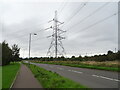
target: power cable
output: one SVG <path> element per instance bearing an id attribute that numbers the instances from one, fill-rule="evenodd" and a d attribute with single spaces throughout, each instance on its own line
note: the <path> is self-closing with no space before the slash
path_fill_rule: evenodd
<path id="1" fill-rule="evenodd" d="M 83 22 L 90 17 L 99 11 L 111 2 L 108 2 L 102 5 L 102 6 L 98 8 L 87 16 L 85 17 L 77 23 L 73 25 L 70 27 L 69 26 L 70 29 L 76 26 L 77 25 L 78 25 Z"/>
<path id="2" fill-rule="evenodd" d="M 82 6 L 79 7 L 78 8 L 74 14 L 69 18 L 65 21 L 67 21 L 67 23 L 65 23 L 62 27 L 68 24 L 69 24 L 69 23 L 80 11 L 86 6 L 88 2 L 84 2 L 86 3 L 81 3 Z M 84 5 L 82 5 L 82 4 L 83 4 Z"/>
<path id="3" fill-rule="evenodd" d="M 30 27 L 35 28 L 32 26 L 28 27 L 24 27 L 26 28 L 20 29 L 20 31 L 17 31 L 10 34 L 8 35 L 13 35 L 14 33 L 18 33 L 24 31 L 29 30 L 29 28 L 31 29 L 32 28 Z M 46 24 L 46 22 L 43 22 L 45 23 L 41 23 L 33 26 L 37 26 L 39 25 L 40 26 Z"/>
<path id="4" fill-rule="evenodd" d="M 85 31 L 90 28 L 100 23 L 104 22 L 104 21 L 109 19 L 113 17 L 114 16 L 115 16 L 120 13 L 120 11 L 118 11 L 118 12 L 111 15 L 107 17 L 106 17 L 103 19 L 99 21 L 98 21 L 91 25 L 87 27 L 80 30 L 81 31 L 76 32 L 77 34 L 82 31 Z"/>

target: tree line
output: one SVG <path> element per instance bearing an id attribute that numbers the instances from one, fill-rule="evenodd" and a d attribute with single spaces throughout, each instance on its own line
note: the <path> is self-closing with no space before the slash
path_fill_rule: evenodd
<path id="1" fill-rule="evenodd" d="M 0 51 L 1 49 L 0 61 L 2 65 L 2 66 L 10 64 L 10 62 L 13 62 L 21 60 L 19 59 L 20 53 L 19 55 L 20 48 L 17 47 L 19 46 L 15 44 L 10 48 L 8 43 L 6 41 L 2 41 L 4 42 L 0 43 Z"/>
<path id="2" fill-rule="evenodd" d="M 82 57 L 81 55 L 77 57 L 73 56 L 69 58 L 65 58 L 64 56 L 56 58 L 52 57 L 31 57 L 30 60 L 34 60 L 47 61 L 58 61 L 56 60 L 69 61 L 67 60 L 72 61 L 109 61 L 120 60 L 120 51 L 119 51 L 115 53 L 112 51 L 110 49 L 107 53 L 107 54 L 100 55 L 102 54 L 98 55 L 90 56 L 86 56 Z M 25 60 L 28 60 L 28 58 L 25 58 Z"/>
<path id="3" fill-rule="evenodd" d="M 108 54 L 98 55 L 90 56 L 86 56 L 82 57 L 81 55 L 77 57 L 73 56 L 69 58 L 66 58 L 63 56 L 57 58 L 51 57 L 31 57 L 30 60 L 34 60 L 47 61 L 58 61 L 56 60 L 69 61 L 67 60 L 72 61 L 109 61 L 120 60 L 120 51 L 119 51 L 115 53 L 112 51 L 110 50 L 106 53 Z M 2 41 L 4 42 L 0 43 L 0 65 L 6 65 L 11 63 L 9 62 L 14 62 L 22 60 L 22 58 L 19 58 L 20 54 L 19 53 L 20 49 L 17 44 L 12 45 L 12 47 L 9 47 L 9 45 L 6 41 Z M 28 58 L 23 59 L 26 60 L 28 60 Z"/>

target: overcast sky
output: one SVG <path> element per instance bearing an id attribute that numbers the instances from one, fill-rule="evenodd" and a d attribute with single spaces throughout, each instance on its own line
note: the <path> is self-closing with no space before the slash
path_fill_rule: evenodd
<path id="1" fill-rule="evenodd" d="M 100 54 L 107 53 L 108 50 L 112 50 L 115 51 L 115 48 L 118 49 L 118 2 L 96 2 L 99 0 L 84 0 L 88 2 L 84 5 L 85 2 L 73 2 L 74 0 L 70 2 L 66 0 L 61 0 L 61 3 L 56 0 L 52 1 L 52 2 L 45 0 L 47 2 L 41 2 L 41 0 L 27 0 L 23 1 L 19 0 L 11 0 L 11 2 L 8 0 L 4 0 L 6 1 L 0 3 L 0 7 L 2 8 L 0 11 L 1 18 L 0 23 L 0 29 L 1 27 L 0 34 L 1 32 L 0 37 L 2 36 L 2 38 L 0 38 L 0 41 L 6 40 L 9 44 L 11 46 L 14 44 L 18 44 L 21 49 L 20 51 L 21 57 L 28 57 L 28 49 L 29 33 L 34 32 L 32 33 L 37 33 L 37 36 L 32 36 L 31 56 L 46 56 L 46 54 L 50 45 L 51 39 L 52 38 L 45 38 L 53 33 L 51 29 L 46 31 L 44 29 L 49 27 L 54 23 L 47 23 L 54 18 L 55 10 L 57 10 L 58 14 L 58 20 L 65 23 L 63 26 L 61 25 L 60 29 L 68 31 L 63 35 L 67 38 L 63 41 L 63 45 L 64 47 L 66 52 L 66 56 L 70 56 L 74 55 L 76 56 L 83 55 L 83 56 L 87 54 L 88 55 Z M 114 1 L 118 1 L 120 0 L 116 0 Z M 109 1 L 111 0 L 106 0 Z M 83 7 L 82 9 L 80 8 Z"/>

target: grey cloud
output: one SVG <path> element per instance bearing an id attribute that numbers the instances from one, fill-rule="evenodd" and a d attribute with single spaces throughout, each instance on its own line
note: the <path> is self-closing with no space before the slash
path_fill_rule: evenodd
<path id="1" fill-rule="evenodd" d="M 32 44 L 31 48 L 32 56 L 45 56 L 49 47 L 51 40 L 52 39 L 45 38 L 48 36 L 52 34 L 52 30 L 44 31 L 46 30 L 41 30 L 52 25 L 54 23 L 46 23 L 54 17 L 54 12 L 57 8 L 58 12 L 58 19 L 65 22 L 64 26 L 59 28 L 67 31 L 65 35 L 67 40 L 63 40 L 63 44 L 65 48 L 67 55 L 68 56 L 75 55 L 77 56 L 81 54 L 85 56 L 86 52 L 90 54 L 91 53 L 93 54 L 106 53 L 109 49 L 114 50 L 114 48 L 117 48 L 117 37 L 118 31 L 117 29 L 118 25 L 117 20 L 117 16 L 113 17 L 112 18 L 92 27 L 86 30 L 81 30 L 96 22 L 116 12 L 118 8 L 117 7 L 117 3 L 112 3 L 112 2 L 95 14 L 76 26 L 74 25 L 99 7 L 103 5 L 105 2 L 88 2 L 88 4 L 71 19 L 70 17 L 75 14 L 76 9 L 82 4 L 80 2 L 74 3 L 66 3 L 65 6 L 61 3 L 42 3 L 38 2 L 40 3 L 16 3 L 16 5 L 11 4 L 9 3 L 5 3 L 4 6 L 4 16 L 5 18 L 3 24 L 4 22 L 3 33 L 5 38 L 11 46 L 14 43 L 18 43 L 21 49 L 21 57 L 23 54 L 23 49 L 25 49 L 25 54 L 24 56 L 28 57 L 28 48 L 29 32 L 33 32 L 37 33 L 37 36 L 32 36 Z M 64 7 L 62 11 L 62 9 L 63 5 Z M 72 26 L 75 26 L 71 28 L 70 27 Z"/>

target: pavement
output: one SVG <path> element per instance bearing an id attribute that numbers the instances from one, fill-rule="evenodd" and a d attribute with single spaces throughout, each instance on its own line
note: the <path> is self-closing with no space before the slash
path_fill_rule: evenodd
<path id="1" fill-rule="evenodd" d="M 91 69 L 81 68 L 66 66 L 59 65 L 45 64 L 32 63 L 30 64 L 34 64 L 47 70 L 49 70 L 57 73 L 60 74 L 60 75 L 70 79 L 79 83 L 83 85 L 88 87 L 89 88 L 118 88 L 120 83 L 120 81 L 118 77 L 120 74 L 120 72 L 118 75 L 118 72 L 107 71 L 101 70 Z"/>
<path id="2" fill-rule="evenodd" d="M 35 77 L 34 76 L 28 67 L 23 64 L 22 64 L 18 75 L 14 83 L 12 88 L 42 88 L 42 87 Z"/>

